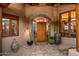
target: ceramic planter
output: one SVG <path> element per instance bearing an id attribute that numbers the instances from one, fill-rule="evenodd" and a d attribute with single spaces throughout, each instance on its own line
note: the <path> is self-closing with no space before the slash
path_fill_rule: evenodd
<path id="1" fill-rule="evenodd" d="M 19 45 L 17 41 L 16 40 L 15 38 L 12 43 L 11 48 L 12 52 L 17 52 L 19 49 Z"/>

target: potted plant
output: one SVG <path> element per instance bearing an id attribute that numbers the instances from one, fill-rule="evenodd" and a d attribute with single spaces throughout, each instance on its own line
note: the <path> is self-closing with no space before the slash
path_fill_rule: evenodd
<path id="1" fill-rule="evenodd" d="M 56 33 L 54 34 L 55 44 L 59 45 L 61 42 L 61 37 L 60 33 Z"/>
<path id="2" fill-rule="evenodd" d="M 54 36 L 55 42 L 55 44 L 60 44 L 61 42 L 61 34 L 59 32 L 59 21 L 57 20 L 54 22 L 53 23 L 55 30 Z"/>
<path id="3" fill-rule="evenodd" d="M 27 42 L 27 43 L 30 47 L 33 43 L 32 37 L 32 33 L 30 31 L 30 37 Z"/>
<path id="4" fill-rule="evenodd" d="M 30 47 L 33 43 L 33 40 L 28 40 L 27 43 Z"/>
<path id="5" fill-rule="evenodd" d="M 54 37 L 50 36 L 49 38 L 48 36 L 48 43 L 50 44 L 54 44 L 55 42 Z"/>

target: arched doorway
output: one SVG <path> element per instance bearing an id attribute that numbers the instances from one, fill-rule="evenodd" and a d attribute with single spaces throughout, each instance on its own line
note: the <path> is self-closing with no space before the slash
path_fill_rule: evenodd
<path id="1" fill-rule="evenodd" d="M 30 22 L 31 26 L 31 28 L 32 38 L 35 43 L 40 42 L 47 42 L 48 37 L 50 34 L 50 20 L 49 22 L 50 18 L 44 15 L 38 15 L 40 16 L 33 17 Z"/>

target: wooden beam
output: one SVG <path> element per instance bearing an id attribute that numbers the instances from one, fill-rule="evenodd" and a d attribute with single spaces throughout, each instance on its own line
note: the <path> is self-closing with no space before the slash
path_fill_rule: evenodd
<path id="1" fill-rule="evenodd" d="M 76 4 L 76 50 L 79 51 L 79 4 Z"/>
<path id="2" fill-rule="evenodd" d="M 0 7 L 4 8 L 8 7 L 10 3 L 0 3 Z"/>

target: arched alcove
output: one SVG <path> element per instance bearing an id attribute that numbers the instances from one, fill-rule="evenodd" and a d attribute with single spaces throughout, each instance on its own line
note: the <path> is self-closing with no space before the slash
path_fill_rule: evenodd
<path id="1" fill-rule="evenodd" d="M 50 34 L 50 28 L 51 30 L 50 26 L 51 28 L 50 23 L 51 19 L 46 15 L 41 14 L 39 15 L 35 15 L 30 17 L 29 21 L 30 31 L 31 38 L 35 43 L 38 42 L 43 42 L 47 41 L 48 37 Z"/>

